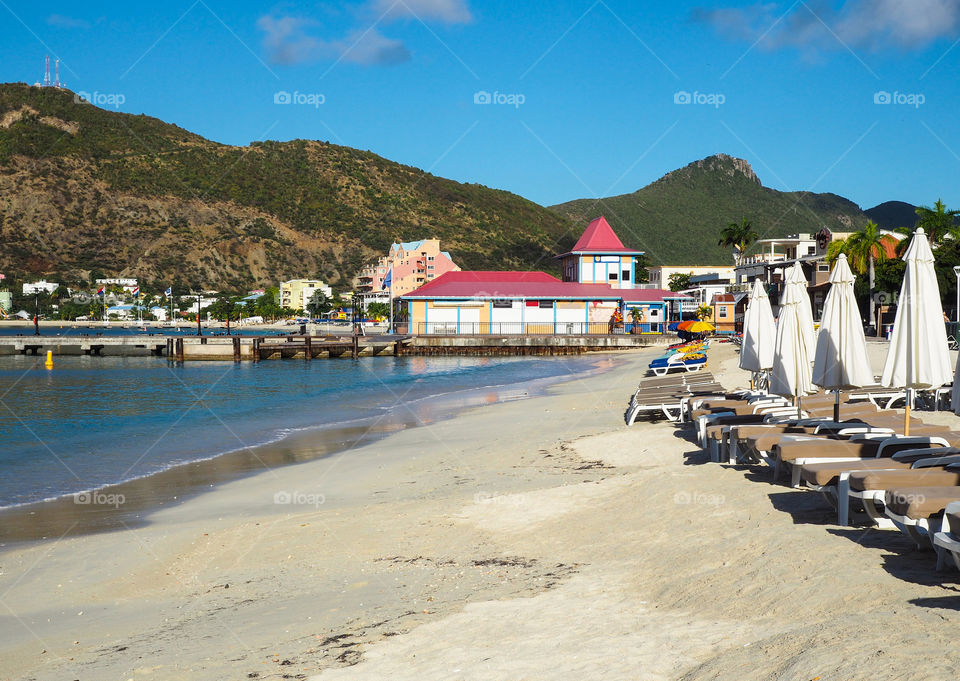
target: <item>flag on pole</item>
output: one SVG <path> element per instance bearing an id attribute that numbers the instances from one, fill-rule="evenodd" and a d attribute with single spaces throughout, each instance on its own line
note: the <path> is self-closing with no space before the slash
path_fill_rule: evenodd
<path id="1" fill-rule="evenodd" d="M 138 285 L 137 287 L 134 287 L 132 293 L 134 297 L 139 297 L 140 293 L 140 289 Z"/>
<path id="2" fill-rule="evenodd" d="M 165 291 L 165 295 L 167 296 L 171 296 L 172 294 L 172 287 L 168 287 Z"/>
<path id="3" fill-rule="evenodd" d="M 386 290 L 390 287 L 392 290 L 392 266 L 383 281 L 381 290 Z"/>
<path id="4" fill-rule="evenodd" d="M 103 286 L 102 286 L 97 290 L 96 295 L 101 296 L 105 295 L 104 294 L 104 290 L 105 290 Z"/>

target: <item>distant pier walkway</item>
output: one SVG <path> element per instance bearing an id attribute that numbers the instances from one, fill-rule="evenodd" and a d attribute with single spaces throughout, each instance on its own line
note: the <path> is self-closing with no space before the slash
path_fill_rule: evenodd
<path id="1" fill-rule="evenodd" d="M 474 336 L 461 335 L 443 336 L 435 335 L 413 336 L 404 335 L 334 336 L 295 335 L 259 336 L 227 335 L 195 336 L 172 336 L 143 334 L 122 336 L 96 335 L 44 336 L 0 336 L 0 355 L 31 355 L 42 356 L 51 350 L 55 355 L 122 356 L 156 356 L 179 362 L 200 360 L 235 361 L 258 361 L 274 359 L 324 359 L 411 355 L 554 355 L 630 349 L 665 345 L 675 338 L 627 335 L 591 336 L 552 335 Z"/>

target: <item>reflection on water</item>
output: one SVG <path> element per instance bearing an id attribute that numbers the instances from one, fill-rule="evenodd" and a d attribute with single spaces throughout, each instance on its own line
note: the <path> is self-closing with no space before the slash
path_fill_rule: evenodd
<path id="1" fill-rule="evenodd" d="M 35 502 L 160 473 L 196 476 L 181 465 L 270 443 L 289 442 L 292 434 L 329 429 L 327 440 L 348 441 L 353 426 L 366 430 L 375 422 L 377 434 L 437 419 L 436 407 L 427 400 L 435 395 L 451 396 L 479 388 L 520 383 L 551 376 L 566 376 L 604 362 L 595 358 L 496 358 L 436 357 L 364 358 L 359 360 L 287 361 L 235 364 L 231 362 L 190 363 L 178 366 L 156 358 L 59 357 L 54 370 L 43 369 L 43 357 L 0 357 L 0 507 Z M 281 463 L 324 455 L 328 446 L 314 436 L 310 444 L 288 445 L 270 452 Z M 486 390 L 471 398 L 477 404 L 498 399 L 497 391 Z M 247 470 L 233 460 L 225 464 L 232 471 Z"/>

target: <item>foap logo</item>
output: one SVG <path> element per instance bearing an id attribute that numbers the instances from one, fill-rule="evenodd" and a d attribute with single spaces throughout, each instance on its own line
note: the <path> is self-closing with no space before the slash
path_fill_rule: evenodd
<path id="1" fill-rule="evenodd" d="M 473 98 L 474 104 L 481 105 L 508 105 L 518 109 L 521 105 L 525 103 L 525 95 L 520 93 L 502 93 L 495 91 L 492 93 L 482 90 L 474 93 Z"/>
<path id="2" fill-rule="evenodd" d="M 926 99 L 924 94 L 920 93 L 902 93 L 898 91 L 891 92 L 885 91 L 876 91 L 873 98 L 874 104 L 881 105 L 893 105 L 910 106 L 918 108 L 925 103 Z"/>
<path id="3" fill-rule="evenodd" d="M 281 105 L 301 105 L 312 106 L 316 108 L 325 103 L 325 95 L 318 93 L 302 93 L 298 91 L 291 93 L 287 91 L 276 91 L 273 96 L 274 104 Z"/>
<path id="4" fill-rule="evenodd" d="M 91 93 L 83 91 L 80 91 L 74 94 L 74 103 L 79 104 L 84 103 L 88 103 L 101 108 L 111 107 L 117 109 L 124 103 L 126 99 L 124 94 L 120 93 L 105 93 L 95 92 Z"/>
<path id="5" fill-rule="evenodd" d="M 493 492 L 479 491 L 474 496 L 474 503 L 482 505 L 520 506 L 525 504 L 526 500 L 524 496 L 520 494 L 505 494 L 494 491 Z"/>
<path id="6" fill-rule="evenodd" d="M 924 494 L 912 493 L 906 493 L 898 491 L 894 491 L 891 495 L 893 502 L 904 505 L 923 504 L 926 502 L 926 497 Z"/>
<path id="7" fill-rule="evenodd" d="M 725 95 L 721 93 L 702 93 L 698 91 L 690 92 L 681 90 L 674 93 L 673 100 L 676 105 L 703 105 L 712 106 L 717 109 L 725 103 L 726 99 Z"/>
<path id="8" fill-rule="evenodd" d="M 287 505 L 310 506 L 317 508 L 325 503 L 325 495 L 318 493 L 307 493 L 294 490 L 295 491 L 279 491 L 274 494 L 273 499 L 273 503 L 277 505 Z"/>
<path id="9" fill-rule="evenodd" d="M 674 494 L 674 503 L 677 505 L 694 505 L 719 506 L 725 503 L 725 497 L 722 495 L 709 493 L 681 491 Z"/>
<path id="10" fill-rule="evenodd" d="M 73 495 L 74 503 L 80 505 L 112 506 L 117 508 L 125 503 L 125 495 L 112 493 L 110 494 L 94 491 L 76 493 Z"/>

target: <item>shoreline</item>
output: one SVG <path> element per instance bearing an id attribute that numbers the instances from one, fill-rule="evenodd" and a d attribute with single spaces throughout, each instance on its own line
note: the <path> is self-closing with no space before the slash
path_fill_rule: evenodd
<path id="1" fill-rule="evenodd" d="M 47 540 L 11 547 L 1 554 L 0 589 L 12 618 L 0 618 L 0 676 L 35 679 L 144 677 L 161 679 L 280 678 L 303 656 L 324 658 L 304 667 L 304 674 L 359 661 L 358 641 L 385 640 L 481 600 L 516 597 L 556 586 L 579 569 L 572 562 L 561 566 L 521 555 L 506 555 L 491 542 L 450 520 L 465 505 L 512 510 L 511 494 L 602 479 L 607 470 L 583 463 L 563 442 L 622 426 L 622 395 L 636 383 L 652 352 L 606 354 L 613 369 L 601 374 L 564 376 L 536 398 L 466 408 L 452 418 L 405 430 L 350 451 L 350 456 L 331 456 L 238 479 L 152 513 L 148 524 L 131 529 Z M 275 504 L 277 493 L 285 494 L 293 503 Z"/>
<path id="2" fill-rule="evenodd" d="M 506 383 L 433 394 L 392 406 L 381 416 L 298 429 L 272 441 L 221 452 L 206 458 L 175 464 L 161 470 L 115 483 L 0 508 L 0 555 L 8 548 L 53 537 L 75 536 L 140 527 L 150 522 L 148 516 L 155 511 L 184 502 L 219 485 L 248 476 L 263 474 L 278 466 L 296 465 L 317 459 L 345 454 L 353 449 L 377 442 L 399 431 L 421 427 L 439 420 L 450 419 L 469 408 L 519 399 L 530 399 L 544 395 L 551 385 L 612 370 L 614 363 L 599 356 L 580 359 L 591 366 L 573 375 L 558 374 L 522 383 Z"/>

